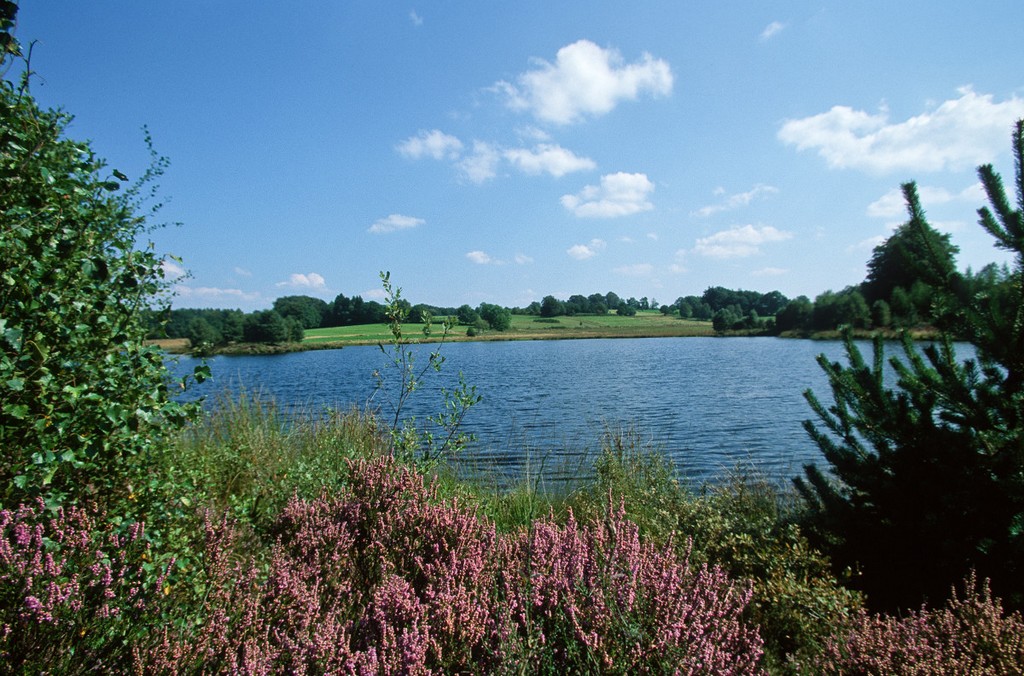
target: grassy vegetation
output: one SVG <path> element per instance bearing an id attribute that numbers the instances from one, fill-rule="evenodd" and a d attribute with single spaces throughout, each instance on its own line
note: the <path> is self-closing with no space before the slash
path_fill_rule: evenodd
<path id="1" fill-rule="evenodd" d="M 570 317 L 541 318 L 530 315 L 513 315 L 511 328 L 506 331 L 480 331 L 473 338 L 466 335 L 468 327 L 456 326 L 448 340 L 527 340 L 552 339 L 667 337 L 709 336 L 715 334 L 710 322 L 666 316 L 654 311 L 640 311 L 633 317 L 613 315 L 581 315 Z M 306 331 L 303 345 L 334 344 L 374 344 L 388 341 L 391 337 L 387 325 L 383 324 L 311 329 Z M 410 336 L 419 334 L 423 326 L 411 323 L 407 327 Z M 435 330 L 431 339 L 439 339 L 439 332 Z"/>
<path id="2" fill-rule="evenodd" d="M 469 519 L 444 538 L 475 531 L 482 542 L 540 538 L 543 533 L 570 534 L 589 523 L 617 543 L 623 528 L 632 529 L 650 557 L 655 552 L 690 569 L 719 571 L 727 580 L 750 593 L 738 621 L 759 635 L 757 666 L 736 673 L 816 673 L 829 666 L 822 655 L 846 655 L 841 645 L 848 631 L 873 651 L 891 635 L 911 641 L 916 628 L 864 612 L 862 596 L 844 587 L 831 573 L 827 560 L 810 545 L 793 518 L 797 501 L 749 468 L 737 468 L 725 483 L 693 487 L 679 482 L 675 467 L 649 440 L 632 430 L 608 432 L 593 456 L 593 479 L 572 486 L 544 484 L 537 476 L 526 476 L 516 485 L 495 488 L 484 467 L 474 476 L 440 465 L 429 471 L 391 465 L 387 430 L 375 418 L 360 411 L 317 411 L 286 418 L 272 403 L 246 396 L 235 402 L 226 402 L 212 415 L 180 436 L 165 468 L 165 483 L 187 490 L 192 502 L 228 512 L 233 520 L 229 550 L 223 556 L 277 565 L 281 536 L 291 525 L 280 515 L 328 500 L 351 500 L 353 493 L 362 496 L 356 514 L 368 509 L 388 520 L 405 509 L 420 489 L 400 478 L 405 471 L 424 478 L 428 504 L 452 509 L 437 526 L 452 519 Z M 1001 659 L 1014 659 L 1024 644 L 1024 630 L 1017 615 L 1006 616 L 982 594 L 961 601 L 963 631 L 1002 632 Z M 590 653 L 563 654 L 551 663 L 554 648 L 530 644 L 537 636 L 520 627 L 529 639 L 508 662 L 540 673 L 563 668 L 586 670 Z M 198 594 L 217 596 L 216 580 L 191 578 L 175 596 L 183 608 L 200 614 Z M 549 635 L 568 629 L 577 619 L 556 614 L 544 620 L 549 641 L 564 640 L 579 647 L 571 636 Z M 615 614 L 604 629 L 618 636 L 642 630 Z M 388 479 L 367 480 L 358 473 L 384 460 Z M 425 534 L 404 533 L 401 547 L 420 547 Z M 626 662 L 605 668 L 613 674 L 629 670 Z M 417 529 L 434 522 L 417 511 Z M 404 488 L 379 488 L 380 481 L 398 481 Z M 463 549 L 448 565 L 476 555 Z M 926 614 L 915 620 L 927 629 L 934 616 Z M 673 662 L 644 661 L 645 666 L 673 667 Z M 978 613 L 985 613 L 985 630 L 976 627 Z M 954 608 L 935 616 L 948 623 Z M 194 531 L 211 533 L 209 525 L 195 524 Z M 888 621 L 887 635 L 873 626 Z M 195 552 L 188 552 L 182 559 L 195 562 Z M 595 607 L 579 613 L 604 613 Z M 234 596 L 223 603 L 241 603 Z"/>

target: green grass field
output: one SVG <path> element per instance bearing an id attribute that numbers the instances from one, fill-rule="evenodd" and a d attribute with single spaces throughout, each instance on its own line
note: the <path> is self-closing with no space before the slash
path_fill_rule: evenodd
<path id="1" fill-rule="evenodd" d="M 523 340 L 589 338 L 683 337 L 715 335 L 710 321 L 705 321 L 667 317 L 656 311 L 645 311 L 631 317 L 613 315 L 582 315 L 544 319 L 529 315 L 512 315 L 512 327 L 505 332 L 483 331 L 471 338 L 466 335 L 468 327 L 456 325 L 448 340 Z M 304 343 L 373 344 L 390 340 L 391 336 L 385 323 L 306 330 Z M 405 333 L 411 339 L 423 339 L 422 324 L 405 324 Z M 435 323 L 431 338 L 440 338 L 440 325 Z"/>

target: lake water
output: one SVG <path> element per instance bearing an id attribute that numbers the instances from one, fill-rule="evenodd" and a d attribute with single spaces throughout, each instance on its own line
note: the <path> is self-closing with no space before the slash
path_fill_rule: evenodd
<path id="1" fill-rule="evenodd" d="M 802 394 L 811 387 L 825 403 L 831 398 L 826 378 L 814 358 L 822 352 L 833 360 L 844 361 L 841 342 L 761 338 L 674 338 L 450 343 L 440 348 L 446 360 L 440 373 L 428 371 L 421 390 L 413 394 L 405 412 L 421 419 L 440 410 L 440 387 L 454 388 L 460 370 L 483 398 L 465 418 L 464 429 L 478 438 L 462 455 L 464 462 L 510 479 L 540 473 L 547 479 L 562 480 L 586 471 L 605 429 L 634 429 L 675 461 L 681 475 L 699 481 L 713 478 L 741 463 L 751 464 L 780 481 L 802 473 L 802 464 L 821 461 L 819 452 L 802 427 L 802 420 L 814 417 Z M 222 391 L 257 390 L 282 406 L 307 411 L 368 406 L 389 413 L 389 398 L 376 390 L 375 370 L 383 369 L 388 361 L 377 346 L 358 347 L 270 356 L 236 357 L 218 356 L 208 360 L 215 379 L 196 388 L 213 405 Z M 417 364 L 426 365 L 429 347 L 416 347 Z M 181 367 L 191 370 L 194 360 L 182 357 Z M 887 352 L 901 352 L 895 343 Z"/>

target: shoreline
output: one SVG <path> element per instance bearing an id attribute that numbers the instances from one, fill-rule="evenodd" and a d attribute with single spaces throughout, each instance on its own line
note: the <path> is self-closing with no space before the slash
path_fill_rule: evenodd
<path id="1" fill-rule="evenodd" d="M 634 338 L 756 337 L 816 340 L 842 340 L 842 333 L 838 330 L 811 332 L 784 332 L 780 334 L 754 330 L 715 332 L 708 323 L 708 330 L 695 330 L 692 325 L 678 331 L 666 330 L 632 331 L 595 329 L 527 332 L 523 331 L 496 332 L 473 336 L 459 335 L 418 337 L 408 340 L 408 344 L 434 344 L 453 342 L 497 342 L 551 340 L 624 339 Z M 276 355 L 307 351 L 343 349 L 349 346 L 372 346 L 390 342 L 372 339 L 331 340 L 307 339 L 300 343 L 265 344 L 261 343 L 236 343 L 211 349 L 198 354 L 194 354 L 186 338 L 150 340 L 147 344 L 154 345 L 171 354 L 193 354 L 204 357 L 220 355 L 229 356 L 247 356 Z M 914 341 L 936 340 L 942 333 L 931 327 L 921 327 L 916 329 L 898 330 L 889 329 L 877 330 L 858 329 L 853 332 L 854 339 L 869 340 L 880 334 L 884 340 L 899 340 L 904 331 L 909 332 Z"/>

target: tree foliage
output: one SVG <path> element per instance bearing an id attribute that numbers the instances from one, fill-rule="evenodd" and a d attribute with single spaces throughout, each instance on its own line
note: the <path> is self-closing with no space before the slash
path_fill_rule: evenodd
<path id="1" fill-rule="evenodd" d="M 131 186 L 126 176 L 97 158 L 89 145 L 64 136 L 72 117 L 64 112 L 39 109 L 29 89 L 31 73 L 27 56 L 19 83 L 4 79 L 0 90 L 0 346 L 0 504 L 43 494 L 52 502 L 90 498 L 113 493 L 127 496 L 139 488 L 124 478 L 124 466 L 142 462 L 165 434 L 184 421 L 187 410 L 172 401 L 161 351 L 145 344 L 151 304 L 160 302 L 167 287 L 162 271 L 162 260 L 145 238 L 151 227 L 144 212 L 153 182 L 166 169 L 167 161 L 154 154 L 149 170 Z M 16 8 L 5 3 L 3 69 L 9 73 L 16 64 L 17 44 L 9 34 Z"/>
<path id="2" fill-rule="evenodd" d="M 819 421 L 805 424 L 831 468 L 831 479 L 812 464 L 796 483 L 811 511 L 810 527 L 840 567 L 855 572 L 855 583 L 869 593 L 869 600 L 877 607 L 912 607 L 924 598 L 939 599 L 972 568 L 992 579 L 994 590 L 1019 607 L 1024 599 L 1024 316 L 1024 121 L 1017 123 L 1014 134 L 1018 207 L 1011 208 L 999 176 L 989 164 L 978 169 L 991 206 L 979 210 L 981 225 L 1016 257 L 1008 281 L 1014 294 L 975 294 L 976 285 L 944 264 L 942 255 L 928 274 L 935 283 L 935 298 L 941 323 L 970 338 L 976 357 L 959 362 L 951 337 L 922 348 L 905 339 L 902 358 L 885 359 L 883 342 L 877 340 L 870 363 L 847 335 L 848 366 L 818 359 L 829 378 L 834 404 L 826 408 L 810 391 L 806 395 Z M 902 186 L 910 217 L 906 228 L 925 237 L 930 232 L 913 183 Z M 886 381 L 894 373 L 895 388 Z"/>
<path id="3" fill-rule="evenodd" d="M 304 329 L 313 329 L 321 326 L 330 309 L 327 303 L 320 299 L 305 295 L 283 296 L 275 300 L 272 309 L 286 319 L 290 318 L 299 321 Z"/>
<path id="4" fill-rule="evenodd" d="M 863 286 L 863 292 L 869 303 L 890 299 L 895 288 L 900 288 L 909 291 L 916 282 L 922 281 L 930 286 L 941 286 L 955 271 L 955 256 L 960 250 L 950 242 L 950 235 L 937 232 L 924 218 L 924 213 L 911 213 L 911 219 L 900 227 L 887 239 L 875 248 L 868 264 L 868 273 Z"/>

